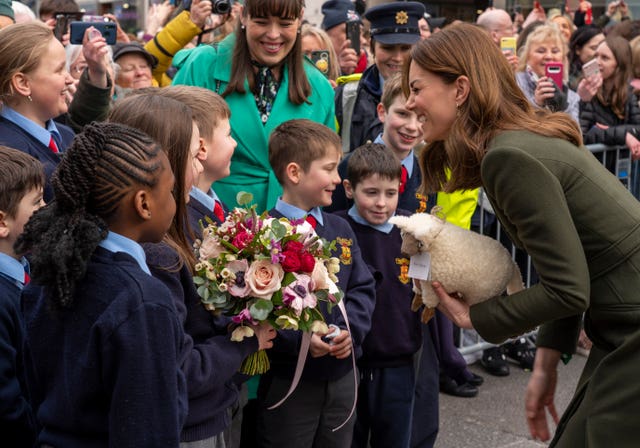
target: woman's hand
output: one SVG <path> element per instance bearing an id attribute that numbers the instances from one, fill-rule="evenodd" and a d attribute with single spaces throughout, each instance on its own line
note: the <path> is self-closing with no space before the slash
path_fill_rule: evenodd
<path id="1" fill-rule="evenodd" d="M 259 350 L 269 349 L 273 347 L 273 340 L 277 334 L 275 330 L 269 323 L 265 322 L 261 322 L 261 323 L 252 327 L 258 340 L 259 344 Z"/>
<path id="2" fill-rule="evenodd" d="M 625 142 L 631 153 L 633 160 L 640 160 L 640 142 L 631 132 L 627 132 L 625 138 Z"/>
<path id="3" fill-rule="evenodd" d="M 432 282 L 432 286 L 436 294 L 440 300 L 440 303 L 437 308 L 455 324 L 460 328 L 471 329 L 473 328 L 470 318 L 469 305 L 462 300 L 454 298 L 447 293 L 439 282 Z"/>
<path id="4" fill-rule="evenodd" d="M 154 36 L 165 23 L 168 18 L 175 8 L 174 6 L 170 4 L 169 0 L 165 0 L 162 4 L 152 4 L 149 8 L 146 19 L 145 34 Z"/>
<path id="5" fill-rule="evenodd" d="M 583 13 L 586 13 L 588 10 L 592 8 L 592 6 L 591 2 L 587 1 L 580 1 L 578 10 Z"/>
<path id="6" fill-rule="evenodd" d="M 544 107 L 547 100 L 553 98 L 555 94 L 555 89 L 554 82 L 550 78 L 546 77 L 541 77 L 538 81 L 536 88 L 534 92 L 534 100 L 537 106 Z"/>
<path id="7" fill-rule="evenodd" d="M 359 56 L 351 46 L 350 40 L 345 40 L 342 45 L 339 51 L 338 56 L 338 62 L 340 69 L 342 75 L 349 75 L 354 73 L 358 63 Z"/>
<path id="8" fill-rule="evenodd" d="M 554 422 L 557 426 L 559 419 L 555 407 L 554 398 L 557 381 L 557 365 L 561 354 L 556 350 L 542 347 L 538 347 L 536 351 L 536 357 L 534 363 L 534 368 L 527 386 L 525 398 L 525 406 L 527 422 L 531 436 L 535 439 L 539 439 L 546 442 L 550 437 L 550 433 L 548 425 L 546 412 L 548 411 Z"/>
<path id="9" fill-rule="evenodd" d="M 87 29 L 83 38 L 83 54 L 87 64 L 89 80 L 92 85 L 102 88 L 106 88 L 108 84 L 107 75 L 107 54 L 108 50 L 105 38 L 101 34 L 97 29 L 92 26 Z"/>
<path id="10" fill-rule="evenodd" d="M 581 100 L 586 102 L 590 101 L 595 96 L 602 84 L 602 76 L 599 72 L 587 78 L 583 78 L 578 85 L 577 92 Z"/>
<path id="11" fill-rule="evenodd" d="M 203 31 L 206 27 L 206 22 L 210 17 L 212 13 L 212 5 L 211 1 L 207 0 L 193 0 L 192 5 L 190 11 L 190 18 L 193 23 Z"/>

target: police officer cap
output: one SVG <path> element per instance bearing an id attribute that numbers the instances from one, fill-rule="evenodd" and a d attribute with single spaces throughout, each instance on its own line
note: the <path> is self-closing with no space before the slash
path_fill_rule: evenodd
<path id="1" fill-rule="evenodd" d="M 373 7 L 366 11 L 364 15 L 371 23 L 370 32 L 371 37 L 377 42 L 385 44 L 415 44 L 420 38 L 420 34 L 418 22 L 423 16 L 425 12 L 425 8 L 422 3 L 409 1 L 410 2 L 396 2 L 384 4 Z"/>
<path id="2" fill-rule="evenodd" d="M 322 23 L 322 29 L 327 30 L 343 23 L 350 21 L 361 21 L 360 17 L 355 10 L 354 4 L 349 0 L 329 0 L 322 4 L 321 10 L 324 15 Z"/>

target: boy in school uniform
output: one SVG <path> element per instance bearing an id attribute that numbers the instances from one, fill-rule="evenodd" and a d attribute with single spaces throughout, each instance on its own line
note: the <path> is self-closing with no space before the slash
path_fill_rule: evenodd
<path id="1" fill-rule="evenodd" d="M 269 161 L 283 189 L 283 194 L 269 214 L 275 217 L 286 217 L 290 219 L 307 219 L 320 237 L 337 243 L 334 255 L 340 259 L 340 268 L 337 285 L 342 289 L 350 330 L 348 332 L 345 320 L 337 307 L 329 314 L 323 301 L 320 308 L 328 324 L 336 324 L 341 332 L 329 342 L 322 339 L 322 334 L 312 334 L 310 349 L 301 379 L 295 391 L 281 406 L 272 410 L 265 409 L 281 399 L 288 390 L 295 370 L 301 337 L 300 331 L 279 331 L 270 354 L 271 368 L 261 379 L 258 395 L 260 408 L 258 422 L 259 438 L 262 446 L 301 447 L 351 447 L 354 415 L 347 421 L 355 394 L 352 350 L 357 359 L 362 353 L 362 344 L 370 328 L 375 301 L 374 279 L 363 260 L 356 237 L 347 222 L 340 217 L 322 212 L 320 208 L 330 204 L 333 191 L 340 181 L 337 169 L 341 154 L 339 137 L 328 128 L 308 120 L 292 120 L 278 126 L 271 135 L 269 142 Z"/>
<path id="2" fill-rule="evenodd" d="M 350 209 L 335 213 L 348 221 L 359 241 L 364 261 L 374 273 L 376 280 L 376 306 L 373 313 L 371 329 L 363 344 L 363 354 L 358 363 L 360 374 L 357 414 L 352 448 L 367 448 L 370 439 L 372 447 L 401 448 L 409 446 L 411 436 L 412 416 L 416 371 L 414 359 L 422 344 L 422 328 L 419 313 L 411 311 L 411 302 L 414 295 L 411 280 L 408 275 L 409 259 L 401 251 L 402 239 L 399 229 L 387 221 L 396 214 L 410 216 L 411 212 L 397 209 L 398 195 L 401 179 L 401 163 L 385 145 L 368 143 L 355 150 L 350 158 L 344 185 L 347 197 L 355 202 Z M 419 425 L 437 426 L 438 414 L 434 413 L 430 417 L 432 421 L 419 421 Z M 432 367 L 437 370 L 437 360 Z"/>
<path id="3" fill-rule="evenodd" d="M 418 160 L 415 154 L 414 147 L 419 144 L 422 138 L 421 127 L 416 115 L 405 108 L 406 99 L 402 91 L 401 74 L 396 74 L 388 78 L 385 83 L 380 102 L 377 106 L 377 116 L 382 124 L 382 131 L 373 142 L 388 147 L 402 164 L 401 183 L 399 193 L 398 208 L 417 213 L 429 211 L 435 204 L 435 194 L 428 198 L 418 192 L 422 179 Z M 347 197 L 344 187 L 341 183 L 334 192 L 332 205 L 324 209 L 329 211 L 348 210 L 353 204 L 353 200 Z M 346 179 L 347 168 L 352 152 L 346 155 L 339 165 L 338 169 L 341 179 Z"/>
<path id="4" fill-rule="evenodd" d="M 41 164 L 34 158 L 24 152 L 0 146 L 0 170 L 3 174 L 0 178 L 0 417 L 0 432 L 4 442 L 13 447 L 30 447 L 34 444 L 36 427 L 34 415 L 27 397 L 24 379 L 22 346 L 24 338 L 24 322 L 20 309 L 20 298 L 22 289 L 29 281 L 29 265 L 23 254 L 17 254 L 13 246 L 33 212 L 43 205 L 43 189 L 45 182 L 44 172 Z"/>
<path id="5" fill-rule="evenodd" d="M 238 143 L 231 137 L 230 118 L 230 110 L 227 104 L 221 96 L 208 89 L 192 86 L 175 85 L 160 89 L 158 94 L 177 100 L 188 106 L 192 111 L 194 120 L 200 133 L 200 147 L 197 157 L 198 161 L 202 166 L 202 171 L 194 177 L 194 184 L 191 189 L 187 210 L 189 223 L 196 239 L 202 238 L 200 222 L 205 228 L 207 223 L 204 217 L 208 217 L 218 224 L 223 222 L 228 211 L 226 205 L 222 203 L 212 186 L 215 181 L 225 178 L 230 174 L 231 157 Z"/>

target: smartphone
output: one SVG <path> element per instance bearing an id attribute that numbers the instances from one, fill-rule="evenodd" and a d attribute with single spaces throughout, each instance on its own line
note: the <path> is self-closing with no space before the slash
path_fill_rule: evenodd
<path id="1" fill-rule="evenodd" d="M 511 52 L 512 56 L 516 54 L 516 38 L 514 37 L 502 37 L 500 43 L 500 47 L 502 52 L 507 52 L 507 51 Z"/>
<path id="2" fill-rule="evenodd" d="M 106 40 L 107 45 L 116 45 L 116 39 L 117 30 L 115 22 L 89 22 L 75 21 L 71 22 L 70 29 L 71 29 L 70 42 L 72 44 L 82 45 L 85 32 L 89 27 L 93 27 L 99 31 Z"/>
<path id="3" fill-rule="evenodd" d="M 582 67 L 582 71 L 584 78 L 587 78 L 596 74 L 599 73 L 599 67 L 596 59 L 592 59 L 584 64 Z"/>
<path id="4" fill-rule="evenodd" d="M 111 20 L 106 17 L 99 15 L 85 15 L 82 17 L 82 21 L 85 22 L 99 23 L 102 22 L 108 22 Z"/>
<path id="5" fill-rule="evenodd" d="M 330 69 L 329 50 L 315 50 L 311 52 L 310 58 L 316 67 L 328 78 Z"/>
<path id="6" fill-rule="evenodd" d="M 82 20 L 83 14 L 82 12 L 75 12 L 71 13 L 67 12 L 57 12 L 52 15 L 56 20 L 53 32 L 55 37 L 60 41 L 62 40 L 62 36 L 69 32 L 69 25 L 72 21 L 76 20 L 77 21 Z"/>
<path id="7" fill-rule="evenodd" d="M 357 55 L 360 55 L 360 25 L 358 21 L 346 21 L 346 38 L 351 41 L 351 46 L 355 51 Z"/>
<path id="8" fill-rule="evenodd" d="M 553 80 L 558 88 L 562 91 L 563 79 L 563 63 L 559 62 L 549 62 L 545 64 L 545 76 Z"/>

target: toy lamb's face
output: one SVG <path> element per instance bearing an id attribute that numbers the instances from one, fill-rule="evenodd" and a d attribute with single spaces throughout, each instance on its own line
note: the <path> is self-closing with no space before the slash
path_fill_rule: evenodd
<path id="1" fill-rule="evenodd" d="M 401 230 L 403 240 L 402 251 L 410 256 L 420 252 L 429 251 L 430 247 L 442 228 L 444 221 L 434 215 L 422 213 L 417 213 L 408 217 L 404 216 L 393 216 L 389 221 Z"/>

